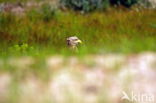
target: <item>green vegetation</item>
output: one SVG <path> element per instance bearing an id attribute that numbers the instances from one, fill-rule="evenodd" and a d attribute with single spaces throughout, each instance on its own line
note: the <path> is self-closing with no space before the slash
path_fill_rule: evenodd
<path id="1" fill-rule="evenodd" d="M 98 10 L 96 9 L 100 10 L 108 8 L 110 4 L 109 0 L 60 0 L 60 2 L 63 6 L 76 10 L 80 10 L 84 12 L 90 12 L 88 11 Z"/>
<path id="2" fill-rule="evenodd" d="M 37 7 L 27 8 L 24 13 L 18 15 L 10 11 L 2 12 L 0 10 L 0 74 L 1 84 L 7 84 L 10 86 L 2 85 L 0 89 L 8 91 L 1 94 L 0 101 L 4 103 L 19 103 L 23 102 L 28 103 L 39 103 L 32 100 L 38 100 L 44 99 L 45 103 L 53 103 L 51 100 L 56 97 L 53 96 L 49 97 L 49 94 L 56 92 L 51 89 L 53 85 L 59 88 L 64 87 L 69 87 L 66 89 L 77 89 L 75 83 L 80 84 L 81 91 L 87 95 L 93 92 L 98 98 L 97 103 L 113 103 L 109 100 L 113 100 L 110 91 L 114 92 L 116 87 L 117 92 L 121 90 L 119 83 L 122 83 L 126 88 L 130 88 L 133 78 L 139 78 L 129 69 L 136 68 L 138 73 L 142 72 L 140 63 L 145 63 L 143 59 L 147 57 L 148 61 L 146 65 L 152 65 L 151 67 L 147 66 L 147 70 L 153 67 L 152 61 L 154 57 L 152 53 L 145 55 L 139 52 L 149 51 L 156 52 L 156 10 L 148 9 L 129 8 L 119 7 L 106 7 L 110 5 L 107 0 L 103 0 L 108 3 L 102 3 L 95 5 L 86 5 L 81 11 L 85 11 L 86 12 L 75 11 L 66 8 L 61 10 L 53 8 L 51 5 L 47 4 Z M 70 36 L 76 36 L 82 40 L 83 44 L 78 47 L 79 52 L 75 53 L 68 48 L 66 44 L 66 38 Z M 64 91 L 67 102 L 72 101 L 76 103 L 83 103 L 82 101 L 76 98 L 76 97 L 79 92 L 75 92 L 76 96 L 68 91 Z M 139 53 L 139 56 L 115 55 L 107 55 L 110 53 L 129 54 Z M 57 80 L 59 85 L 65 80 L 70 85 L 57 86 Z M 126 4 L 131 6 L 134 0 L 126 0 L 124 1 L 130 4 Z M 103 84 L 99 87 L 91 84 Z M 4 102 L 1 99 L 3 98 L 3 94 L 8 98 L 4 98 Z M 13 2 L 18 0 L 8 0 L 8 2 Z M 123 0 L 116 0 L 123 4 Z M 10 83 L 6 82 L 9 77 L 10 79 Z M 91 77 L 90 81 L 89 83 L 87 77 Z M 152 70 L 148 71 L 149 77 Z M 103 5 L 103 7 L 99 9 L 99 5 Z M 141 85 L 144 85 L 144 83 L 137 82 Z M 0 0 L 0 2 L 4 2 L 7 0 Z M 85 100 L 84 94 L 81 95 Z M 72 56 L 67 58 L 63 56 Z M 24 2 L 28 0 L 20 0 Z M 97 55 L 89 55 L 91 54 L 99 54 Z M 137 61 L 139 65 L 135 62 L 131 61 Z M 63 73 L 59 73 L 59 71 L 63 71 Z M 71 7 L 74 8 L 77 4 Z M 105 55 L 98 55 L 107 53 Z M 123 76 L 119 76 L 121 73 Z M 28 97 L 30 92 L 30 98 Z M 117 102 L 121 102 L 118 99 Z M 94 12 L 87 12 L 92 11 Z"/>
<path id="3" fill-rule="evenodd" d="M 109 5 L 121 5 L 126 7 L 130 7 L 137 3 L 138 3 L 139 0 L 60 0 L 60 3 L 64 6 L 75 10 L 79 10 L 85 12 L 87 12 L 95 10 L 102 10 L 107 9 L 111 6 Z"/>
<path id="4" fill-rule="evenodd" d="M 156 10 L 144 10 L 138 11 L 126 9 L 124 10 L 113 8 L 108 10 L 104 12 L 96 12 L 90 13 L 83 15 L 79 13 L 76 13 L 72 11 L 64 12 L 50 8 L 47 4 L 38 9 L 32 9 L 28 11 L 25 15 L 17 16 L 10 13 L 0 13 L 0 42 L 1 40 L 0 47 L 0 56 L 17 55 L 40 55 L 63 54 L 70 54 L 68 49 L 66 45 L 66 37 L 76 35 L 83 41 L 83 45 L 79 46 L 79 54 L 94 53 L 109 53 L 113 52 L 120 53 L 136 53 L 144 51 L 156 51 L 156 45 L 155 47 L 156 37 L 156 27 L 155 29 L 156 21 Z"/>

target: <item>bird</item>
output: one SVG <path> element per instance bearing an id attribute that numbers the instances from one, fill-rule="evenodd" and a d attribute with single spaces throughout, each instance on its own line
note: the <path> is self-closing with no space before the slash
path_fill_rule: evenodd
<path id="1" fill-rule="evenodd" d="M 67 42 L 67 46 L 72 50 L 77 52 L 78 50 L 77 46 L 80 44 L 82 44 L 82 41 L 76 36 L 70 36 L 72 37 L 68 37 L 66 40 Z"/>

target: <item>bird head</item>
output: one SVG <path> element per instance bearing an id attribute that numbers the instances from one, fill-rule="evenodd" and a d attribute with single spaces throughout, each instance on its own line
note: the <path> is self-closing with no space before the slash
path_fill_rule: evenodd
<path id="1" fill-rule="evenodd" d="M 70 36 L 72 37 L 68 37 L 67 40 L 67 44 L 69 47 L 76 48 L 78 44 L 81 44 L 82 42 L 79 38 L 75 36 Z"/>

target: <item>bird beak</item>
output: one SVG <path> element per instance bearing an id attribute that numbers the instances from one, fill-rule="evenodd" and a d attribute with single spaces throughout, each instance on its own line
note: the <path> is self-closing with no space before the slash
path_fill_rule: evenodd
<path id="1" fill-rule="evenodd" d="M 82 41 L 81 40 L 77 40 L 76 42 L 82 44 Z"/>

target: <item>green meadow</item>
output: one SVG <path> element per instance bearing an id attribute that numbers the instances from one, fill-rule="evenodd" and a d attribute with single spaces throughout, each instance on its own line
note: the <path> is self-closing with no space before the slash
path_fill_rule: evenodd
<path id="1" fill-rule="evenodd" d="M 11 12 L 0 12 L 0 58 L 25 57 L 37 57 L 38 60 L 36 64 L 38 67 L 45 68 L 41 66 L 45 62 L 44 59 L 54 55 L 65 56 L 79 56 L 77 57 L 92 55 L 105 54 L 103 55 L 112 54 L 123 54 L 128 55 L 140 53 L 145 52 L 156 52 L 156 9 L 146 9 L 138 7 L 127 8 L 119 6 L 115 7 L 111 6 L 103 10 L 96 10 L 91 12 L 83 13 L 80 11 L 76 11 L 69 9 L 64 10 L 60 9 L 51 8 L 51 5 L 45 3 L 40 7 L 37 8 L 33 7 L 27 8 L 24 14 L 17 15 Z M 78 45 L 78 52 L 74 52 L 69 49 L 67 45 L 66 40 L 69 36 L 76 36 L 82 40 L 82 44 Z M 15 2 L 17 0 L 11 0 L 7 2 Z M 10 68 L 7 63 L 5 68 Z M 0 1 L 4 3 L 6 1 L 2 0 Z"/>
<path id="2" fill-rule="evenodd" d="M 70 10 L 66 11 L 56 10 L 54 9 L 50 10 L 43 6 L 40 10 L 35 9 L 31 9 L 26 12 L 26 14 L 18 16 L 10 13 L 0 13 L 0 56 L 17 56 L 22 55 L 39 56 L 44 55 L 42 56 L 60 54 L 66 55 L 71 54 L 67 47 L 66 42 L 66 38 L 70 36 L 77 36 L 83 41 L 83 45 L 79 45 L 79 54 L 96 54 L 101 53 L 99 54 L 108 53 L 137 53 L 145 51 L 156 51 L 156 44 L 155 46 L 156 38 L 156 10 L 142 9 L 138 11 L 134 9 L 120 9 L 112 8 L 105 11 L 97 11 L 89 13 L 83 14 L 79 12 L 75 12 Z"/>
<path id="3" fill-rule="evenodd" d="M 150 93 L 156 96 L 155 91 L 156 65 L 156 9 L 146 9 L 135 5 L 131 8 L 127 8 L 120 5 L 116 6 L 108 6 L 108 0 L 104 0 L 106 4 L 102 10 L 91 10 L 94 4 L 86 6 L 84 0 L 80 0 L 85 10 L 78 11 L 74 10 L 74 6 L 79 7 L 79 3 L 73 6 L 65 0 L 72 8 L 53 8 L 53 5 L 46 4 L 46 3 L 41 6 L 33 7 L 22 6 L 15 0 L 9 0 L 7 2 L 17 3 L 12 9 L 12 10 L 17 11 L 21 8 L 25 10 L 24 13 L 17 14 L 10 11 L 3 12 L 1 9 L 4 5 L 0 5 L 0 103 L 129 103 L 133 101 L 122 100 L 122 91 L 125 91 L 129 95 L 132 91 L 140 93 Z M 72 51 L 67 45 L 66 39 L 71 36 L 77 36 L 82 42 L 82 44 L 78 45 L 78 52 Z M 5 4 L 6 8 L 9 4 L 3 3 L 7 0 L 0 0 L 0 2 Z M 25 3 L 30 0 L 21 0 L 21 3 Z M 134 3 L 127 0 L 126 3 Z M 140 101 L 134 101 L 136 103 L 140 103 Z M 102 0 L 94 0 L 98 2 Z M 35 2 L 39 5 L 40 2 Z M 39 1 L 43 0 L 35 0 Z"/>

